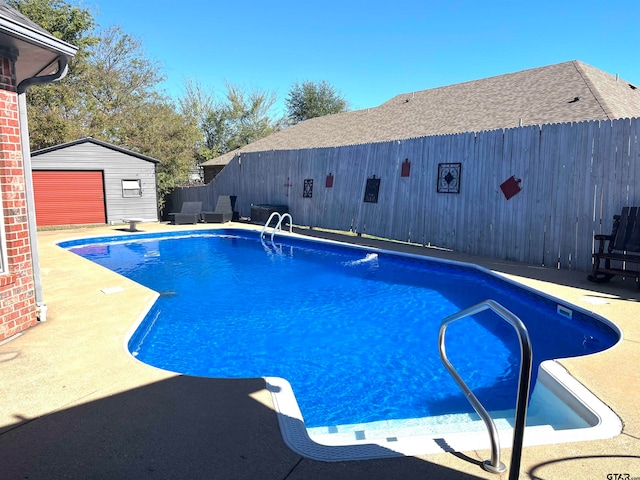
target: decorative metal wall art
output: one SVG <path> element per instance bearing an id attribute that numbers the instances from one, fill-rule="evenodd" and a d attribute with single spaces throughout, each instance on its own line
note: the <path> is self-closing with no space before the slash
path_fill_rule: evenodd
<path id="1" fill-rule="evenodd" d="M 380 179 L 374 175 L 367 179 L 364 198 L 364 202 L 369 203 L 378 203 L 378 199 L 380 184 Z"/>
<path id="2" fill-rule="evenodd" d="M 312 198 L 313 190 L 313 179 L 305 179 L 304 181 L 303 194 L 303 198 Z"/>
<path id="3" fill-rule="evenodd" d="M 460 193 L 461 163 L 438 163 L 438 176 L 437 193 Z"/>

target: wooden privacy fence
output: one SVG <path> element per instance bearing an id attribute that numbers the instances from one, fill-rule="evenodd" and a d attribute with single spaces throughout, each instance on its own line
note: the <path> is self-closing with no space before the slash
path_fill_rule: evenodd
<path id="1" fill-rule="evenodd" d="M 462 252 L 561 268 L 590 270 L 594 233 L 610 233 L 613 215 L 627 205 L 640 205 L 640 196 L 634 182 L 640 178 L 640 118 L 544 125 L 511 129 L 416 138 L 379 143 L 327 148 L 238 154 L 212 182 L 205 186 L 179 189 L 174 201 L 202 200 L 204 209 L 213 209 L 218 195 L 237 195 L 236 208 L 242 216 L 249 217 L 251 204 L 287 204 L 295 224 L 364 233 L 392 239 L 434 245 Z M 373 201 L 377 182 L 379 186 L 377 201 L 364 202 L 366 192 Z M 508 199 L 500 186 L 513 176 L 504 191 L 514 195 Z"/>

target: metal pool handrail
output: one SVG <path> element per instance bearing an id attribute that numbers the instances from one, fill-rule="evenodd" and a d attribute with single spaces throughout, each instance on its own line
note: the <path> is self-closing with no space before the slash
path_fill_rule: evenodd
<path id="1" fill-rule="evenodd" d="M 261 238 L 264 236 L 266 230 L 271 222 L 272 219 L 277 216 L 279 220 L 281 219 L 280 214 L 279 212 L 272 212 L 268 219 L 264 225 L 260 235 L 260 239 Z"/>
<path id="2" fill-rule="evenodd" d="M 277 230 L 282 230 L 282 224 L 285 218 L 288 217 L 289 219 L 289 231 L 291 234 L 292 230 L 292 218 L 290 214 L 288 213 L 283 213 L 285 214 L 281 214 L 279 219 L 271 235 L 271 240 L 273 243 L 274 236 Z"/>
<path id="3" fill-rule="evenodd" d="M 481 312 L 489 308 L 513 326 L 518 335 L 521 349 L 521 361 L 513 436 L 512 453 L 509 476 L 509 480 L 516 480 L 519 474 L 525 425 L 532 364 L 532 348 L 527 329 L 519 318 L 494 300 L 486 300 L 445 318 L 441 324 L 438 337 L 440 357 L 442 362 L 461 389 L 475 410 L 484 422 L 489 434 L 491 442 L 491 459 L 483 462 L 483 469 L 493 473 L 503 473 L 506 469 L 505 465 L 500 461 L 500 449 L 498 433 L 493 420 L 490 415 L 457 372 L 454 367 L 447 358 L 445 346 L 445 335 L 446 329 L 449 324 L 461 319 Z"/>
<path id="4" fill-rule="evenodd" d="M 289 218 L 289 232 L 292 233 L 292 216 L 288 213 L 281 214 L 278 212 L 272 212 L 265 224 L 261 232 L 260 237 L 262 239 L 271 221 L 275 217 L 279 218 L 273 230 L 271 235 L 271 239 L 272 243 L 275 234 L 277 230 L 282 230 L 282 223 L 286 216 Z"/>

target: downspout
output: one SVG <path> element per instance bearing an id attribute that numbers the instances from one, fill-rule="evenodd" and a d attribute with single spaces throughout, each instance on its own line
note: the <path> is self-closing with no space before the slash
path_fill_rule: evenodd
<path id="1" fill-rule="evenodd" d="M 27 115 L 26 90 L 32 86 L 50 83 L 62 79 L 68 72 L 68 60 L 66 56 L 59 56 L 57 60 L 58 64 L 58 69 L 56 73 L 51 75 L 37 76 L 25 79 L 18 84 L 17 89 L 20 132 L 25 182 L 25 194 L 26 198 L 28 231 L 31 248 L 32 268 L 34 280 L 35 297 L 38 319 L 42 322 L 46 321 L 47 306 L 44 302 L 42 290 L 42 279 L 40 267 L 40 259 L 38 245 L 34 193 L 32 174 L 31 156 Z"/>

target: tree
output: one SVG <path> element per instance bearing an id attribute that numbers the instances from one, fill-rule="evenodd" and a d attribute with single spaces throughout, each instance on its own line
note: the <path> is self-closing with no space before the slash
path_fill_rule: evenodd
<path id="1" fill-rule="evenodd" d="M 178 99 L 179 110 L 182 115 L 196 125 L 201 134 L 194 147 L 197 165 L 214 157 L 220 153 L 213 146 L 212 138 L 222 134 L 208 131 L 219 122 L 212 122 L 210 118 L 214 113 L 223 110 L 223 109 L 216 100 L 214 94 L 205 90 L 198 80 L 187 80 L 185 83 L 185 92 L 183 96 Z"/>
<path id="2" fill-rule="evenodd" d="M 277 100 L 275 92 L 268 92 L 256 89 L 248 91 L 239 87 L 227 83 L 227 97 L 228 106 L 227 110 L 228 130 L 230 135 L 228 139 L 227 152 L 239 148 L 271 134 L 281 129 L 282 125 L 280 121 L 272 119 L 270 112 Z"/>
<path id="3" fill-rule="evenodd" d="M 203 136 L 191 117 L 180 114 L 176 105 L 157 91 L 157 86 L 164 78 L 158 64 L 144 55 L 141 43 L 135 38 L 123 32 L 119 27 L 113 26 L 102 32 L 100 42 L 90 50 L 86 68 L 78 79 L 83 86 L 78 89 L 81 106 L 77 121 L 81 136 L 91 136 L 160 160 L 157 179 L 159 204 L 163 206 L 165 197 L 174 187 L 186 184 L 191 171 L 196 165 L 195 147 Z"/>
<path id="4" fill-rule="evenodd" d="M 226 94 L 223 100 L 217 100 L 213 94 L 205 92 L 199 83 L 188 83 L 186 94 L 180 100 L 181 111 L 183 115 L 189 115 L 194 118 L 203 134 L 204 142 L 199 152 L 200 157 L 204 159 L 213 158 L 253 142 L 269 135 L 281 129 L 284 124 L 284 119 L 275 119 L 271 113 L 277 99 L 275 92 L 268 92 L 257 89 L 248 90 L 226 82 Z"/>
<path id="5" fill-rule="evenodd" d="M 89 136 L 99 139 L 160 160 L 158 168 L 158 195 L 160 206 L 164 201 L 164 196 L 172 187 L 186 183 L 195 161 L 194 147 L 203 137 L 192 118 L 181 115 L 172 101 L 158 91 L 158 85 L 164 78 L 158 63 L 145 56 L 140 42 L 134 37 L 125 33 L 116 25 L 99 32 L 94 31 L 95 22 L 90 11 L 73 6 L 65 0 L 11 0 L 12 6 L 59 38 L 79 47 L 78 54 L 72 59 L 67 77 L 51 85 L 33 87 L 27 93 L 31 148 L 35 150 Z"/>
<path id="6" fill-rule="evenodd" d="M 295 124 L 305 120 L 330 114 L 340 113 L 346 111 L 348 106 L 346 101 L 339 92 L 326 81 L 319 82 L 305 81 L 301 83 L 295 83 L 291 88 L 286 99 L 287 114 L 291 123 Z"/>
<path id="7" fill-rule="evenodd" d="M 153 104 L 165 100 L 156 92 L 157 85 L 165 79 L 157 63 L 145 57 L 139 40 L 121 31 L 120 27 L 112 26 L 101 32 L 100 42 L 90 49 L 86 66 L 74 80 L 79 103 L 78 116 L 77 120 L 83 136 L 91 135 L 113 143 L 119 144 L 122 140 L 121 130 L 127 125 L 123 121 L 146 103 Z"/>
<path id="8" fill-rule="evenodd" d="M 200 125 L 206 117 L 209 111 L 216 107 L 215 95 L 211 92 L 206 91 L 198 80 L 187 79 L 185 82 L 185 94 L 179 99 L 178 103 L 182 114 L 194 119 Z"/>
<path id="9" fill-rule="evenodd" d="M 18 11 L 61 40 L 78 47 L 80 57 L 86 48 L 97 43 L 97 38 L 88 34 L 95 26 L 94 18 L 90 10 L 75 6 L 63 0 L 6 0 L 7 4 Z"/>
<path id="10" fill-rule="evenodd" d="M 70 60 L 68 73 L 64 80 L 32 88 L 27 91 L 27 100 L 30 129 L 31 149 L 36 150 L 77 138 L 77 130 L 73 122 L 73 117 L 78 111 L 76 90 L 78 85 L 77 78 L 85 68 L 89 48 L 97 44 L 100 39 L 92 33 L 96 23 L 90 10 L 74 6 L 63 0 L 7 0 L 8 4 L 61 40 L 78 47 L 77 54 Z"/>
<path id="11" fill-rule="evenodd" d="M 157 188 L 159 207 L 164 207 L 165 198 L 175 187 L 185 185 L 195 164 L 194 155 L 194 147 L 201 138 L 201 133 L 195 124 L 188 118 L 177 112 L 175 107 L 172 103 L 160 100 L 155 102 L 145 102 L 137 109 L 130 111 L 119 133 L 119 145 L 123 147 L 160 160 L 157 170 Z"/>

